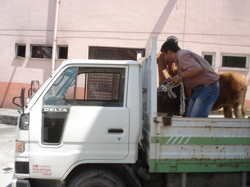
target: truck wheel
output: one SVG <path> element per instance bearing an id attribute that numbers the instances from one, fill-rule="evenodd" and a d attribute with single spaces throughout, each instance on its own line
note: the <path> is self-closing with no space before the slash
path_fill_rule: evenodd
<path id="1" fill-rule="evenodd" d="M 82 172 L 77 175 L 71 180 L 67 186 L 68 187 L 119 187 L 126 187 L 124 183 L 120 178 L 120 177 L 115 174 L 111 171 L 103 169 L 90 169 Z"/>

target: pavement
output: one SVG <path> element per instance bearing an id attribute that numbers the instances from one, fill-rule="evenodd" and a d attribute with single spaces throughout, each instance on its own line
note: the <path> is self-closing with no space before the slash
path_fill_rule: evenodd
<path id="1" fill-rule="evenodd" d="M 16 125 L 17 123 L 17 119 L 19 114 L 17 110 L 18 109 L 16 109 L 0 108 L 0 124 Z"/>
<path id="2" fill-rule="evenodd" d="M 16 130 L 16 126 L 3 124 L 0 124 L 0 147 L 1 151 L 0 158 L 0 187 L 11 187 L 12 175 L 13 177 L 14 169 L 14 160 L 15 146 Z"/>
<path id="3" fill-rule="evenodd" d="M 14 157 L 15 147 L 16 129 L 17 119 L 19 114 L 16 109 L 14 109 L 0 108 L 0 147 L 1 151 L 0 158 L 0 187 L 11 187 L 12 175 L 13 177 L 14 169 Z"/>

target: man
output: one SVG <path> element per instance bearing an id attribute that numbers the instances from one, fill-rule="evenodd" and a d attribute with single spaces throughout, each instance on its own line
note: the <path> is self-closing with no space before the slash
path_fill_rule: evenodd
<path id="1" fill-rule="evenodd" d="M 157 55 L 158 74 L 159 85 L 164 82 L 167 78 L 172 77 L 174 77 L 177 73 L 178 75 L 178 70 L 176 65 L 175 63 L 171 63 L 165 60 L 164 56 L 160 51 Z M 168 40 L 172 40 L 176 42 L 178 46 L 178 41 L 177 37 L 173 36 L 170 36 L 166 39 Z"/>
<path id="2" fill-rule="evenodd" d="M 214 71 L 210 64 L 203 58 L 196 54 L 190 51 L 186 50 L 181 50 L 175 41 L 171 40 L 167 40 L 161 47 L 161 51 L 166 59 L 170 62 L 175 62 L 178 68 L 179 73 L 175 76 L 172 79 L 173 84 L 178 84 L 181 80 L 185 84 L 186 90 L 189 98 L 191 95 L 187 112 L 187 117 L 208 117 L 214 103 L 217 99 L 220 91 L 219 84 L 219 75 L 216 73 Z"/>

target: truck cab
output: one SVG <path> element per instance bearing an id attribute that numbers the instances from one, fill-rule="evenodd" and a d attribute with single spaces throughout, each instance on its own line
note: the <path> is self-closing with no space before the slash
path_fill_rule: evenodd
<path id="1" fill-rule="evenodd" d="M 141 137 L 141 125 L 140 64 L 134 61 L 115 61 L 81 60 L 68 60 L 61 64 L 61 65 L 42 86 L 29 102 L 27 107 L 19 118 L 16 143 L 19 147 L 15 154 L 15 175 L 16 179 L 13 186 L 20 183 L 37 183 L 34 179 L 45 180 L 64 181 L 71 172 L 75 169 L 79 170 L 82 165 L 86 165 L 92 163 L 112 164 L 117 163 L 136 163 L 138 156 L 138 143 Z"/>

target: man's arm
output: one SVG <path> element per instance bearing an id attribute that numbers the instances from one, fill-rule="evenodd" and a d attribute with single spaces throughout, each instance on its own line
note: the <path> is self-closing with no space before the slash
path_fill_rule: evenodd
<path id="1" fill-rule="evenodd" d="M 180 77 L 182 78 L 186 78 L 191 77 L 195 75 L 196 75 L 202 71 L 202 70 L 201 68 L 197 68 L 197 69 L 185 71 L 181 73 L 180 73 L 174 77 L 172 81 L 174 84 L 178 84 L 181 80 L 180 81 Z"/>

